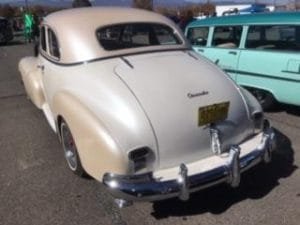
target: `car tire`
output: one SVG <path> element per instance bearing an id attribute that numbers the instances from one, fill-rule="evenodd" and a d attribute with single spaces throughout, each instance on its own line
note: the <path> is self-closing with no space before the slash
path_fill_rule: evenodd
<path id="1" fill-rule="evenodd" d="M 75 142 L 69 127 L 65 121 L 62 121 L 60 125 L 60 129 L 61 141 L 64 152 L 64 155 L 67 162 L 67 164 L 70 170 L 75 174 L 81 177 L 85 177 L 87 175 L 85 171 L 82 166 L 80 159 Z"/>
<path id="2" fill-rule="evenodd" d="M 251 92 L 256 98 L 261 105 L 264 110 L 270 110 L 275 105 L 276 101 L 274 97 L 270 92 L 262 90 L 256 89 L 252 89 Z"/>

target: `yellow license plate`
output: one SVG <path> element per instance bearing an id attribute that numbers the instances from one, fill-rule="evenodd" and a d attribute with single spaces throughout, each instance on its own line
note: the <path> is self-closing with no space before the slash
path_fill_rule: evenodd
<path id="1" fill-rule="evenodd" d="M 229 109 L 230 102 L 225 102 L 221 103 L 200 107 L 198 111 L 198 126 L 202 126 L 207 124 L 216 122 L 224 120 L 227 118 Z"/>

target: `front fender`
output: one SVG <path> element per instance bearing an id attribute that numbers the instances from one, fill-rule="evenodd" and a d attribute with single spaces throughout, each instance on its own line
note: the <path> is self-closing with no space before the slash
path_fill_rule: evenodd
<path id="1" fill-rule="evenodd" d="M 45 102 L 45 98 L 43 93 L 42 82 L 42 76 L 41 72 L 37 67 L 37 61 L 36 57 L 25 57 L 20 61 L 19 66 L 19 72 L 20 70 L 22 80 L 27 94 L 33 103 L 37 108 L 42 109 L 42 106 Z"/>
<path id="2" fill-rule="evenodd" d="M 67 91 L 59 92 L 54 96 L 52 104 L 53 111 L 56 118 L 60 116 L 66 121 L 73 135 L 78 152 L 82 165 L 86 172 L 97 180 L 102 181 L 103 174 L 109 171 L 114 171 L 114 173 L 123 174 L 128 173 L 128 160 L 125 156 L 112 136 L 102 121 L 98 118 L 76 97 Z"/>

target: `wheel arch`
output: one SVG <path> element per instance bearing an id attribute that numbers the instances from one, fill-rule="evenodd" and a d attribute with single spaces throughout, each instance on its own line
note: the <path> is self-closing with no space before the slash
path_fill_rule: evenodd
<path id="1" fill-rule="evenodd" d="M 267 92 L 272 95 L 275 100 L 278 101 L 278 96 L 274 90 L 264 86 L 258 86 L 254 85 L 244 84 L 240 83 L 242 84 L 238 84 L 241 86 L 247 89 L 247 90 L 256 89 Z"/>
<path id="2" fill-rule="evenodd" d="M 260 103 L 262 106 L 264 110 L 268 110 L 272 108 L 275 104 L 277 102 L 279 102 L 274 91 L 268 88 L 252 86 L 250 85 L 242 85 L 242 84 L 240 85 L 249 91 L 257 98 L 255 91 L 262 91 L 266 93 L 266 97 L 264 101 L 262 103 L 260 99 L 257 99 Z"/>

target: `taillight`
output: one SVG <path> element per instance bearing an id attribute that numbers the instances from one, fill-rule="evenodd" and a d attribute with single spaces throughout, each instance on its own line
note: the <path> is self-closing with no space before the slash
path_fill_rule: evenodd
<path id="1" fill-rule="evenodd" d="M 150 148 L 146 147 L 142 147 L 144 148 L 140 148 L 130 151 L 128 155 L 129 160 L 131 164 L 131 168 L 132 172 L 136 173 L 137 172 L 146 172 L 146 170 L 152 169 L 155 157 L 153 152 Z"/>
<path id="2" fill-rule="evenodd" d="M 255 134 L 259 133 L 263 130 L 263 126 L 264 118 L 263 112 L 259 111 L 255 112 L 252 113 L 252 118 L 254 125 L 254 132 Z"/>

